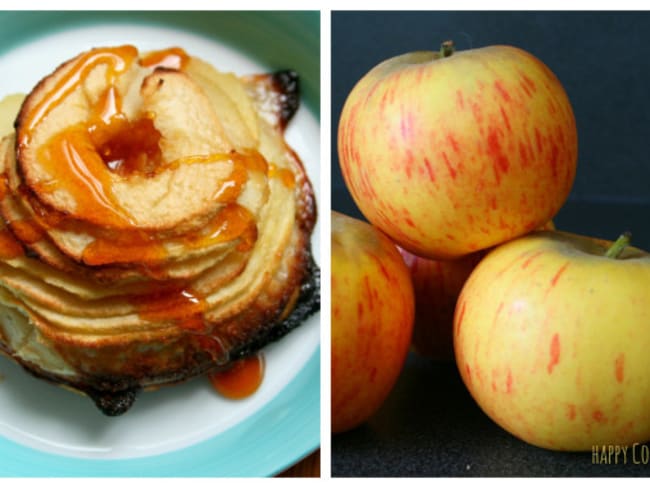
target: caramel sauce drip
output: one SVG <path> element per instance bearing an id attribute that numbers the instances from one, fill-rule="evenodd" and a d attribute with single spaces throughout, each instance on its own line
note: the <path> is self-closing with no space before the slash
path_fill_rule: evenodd
<path id="1" fill-rule="evenodd" d="M 236 249 L 240 252 L 247 252 L 251 250 L 257 240 L 257 227 L 253 220 L 249 220 L 247 226 L 244 231 L 240 236 L 240 241 Z"/>
<path id="2" fill-rule="evenodd" d="M 257 391 L 263 380 L 265 368 L 265 363 L 263 354 L 259 351 L 257 354 L 234 362 L 231 368 L 225 371 L 221 372 L 212 373 L 208 375 L 210 381 L 215 390 L 225 397 L 231 399 L 240 399 L 248 397 Z"/>
<path id="3" fill-rule="evenodd" d="M 272 163 L 268 164 L 268 176 L 271 178 L 279 178 L 282 182 L 287 188 L 292 189 L 295 187 L 295 177 L 294 173 L 290 170 L 285 168 L 281 168 Z"/>
<path id="4" fill-rule="evenodd" d="M 163 68 L 179 70 L 183 70 L 188 62 L 189 60 L 189 56 L 181 47 L 172 47 L 170 48 L 149 53 L 140 60 L 140 65 L 149 68 Z"/>
<path id="5" fill-rule="evenodd" d="M 159 144 L 162 135 L 155 127 L 152 114 L 148 113 L 141 117 L 130 121 L 123 112 L 121 97 L 114 86 L 110 86 L 102 95 L 97 103 L 93 108 L 87 128 L 94 146 L 107 168 L 113 172 L 123 177 L 133 174 L 140 174 L 151 177 L 164 168 L 162 154 Z"/>
<path id="6" fill-rule="evenodd" d="M 23 256 L 24 254 L 24 250 L 22 246 L 16 239 L 12 233 L 8 229 L 4 228 L 0 230 L 0 259 L 8 260 Z"/>
<path id="7" fill-rule="evenodd" d="M 26 244 L 33 244 L 41 240 L 44 236 L 45 232 L 41 226 L 33 219 L 23 219 L 21 220 L 16 220 L 11 223 L 11 226 L 14 233 L 20 240 Z"/>
<path id="8" fill-rule="evenodd" d="M 113 213 L 116 207 L 109 204 L 112 195 L 102 191 L 106 186 L 91 179 L 87 184 L 94 192 L 76 191 L 85 179 L 81 178 L 67 178 L 63 184 L 76 195 L 84 209 L 91 209 L 105 221 L 109 220 L 115 224 L 113 228 L 105 229 L 100 232 L 81 226 L 76 221 L 48 222 L 45 218 L 39 222 L 47 228 L 57 228 L 69 230 L 77 230 L 82 233 L 90 232 L 94 239 L 83 251 L 82 260 L 89 265 L 99 265 L 134 262 L 154 263 L 163 261 L 167 256 L 165 247 L 155 234 L 133 228 L 119 228 L 120 215 Z M 257 230 L 255 218 L 246 208 L 232 202 L 238 197 L 248 177 L 248 171 L 266 163 L 261 155 L 249 155 L 233 154 L 189 158 L 176 164 L 189 164 L 205 161 L 214 161 L 216 157 L 233 158 L 233 170 L 230 176 L 221 183 L 215 194 L 215 200 L 226 204 L 205 228 L 175 239 L 170 239 L 171 243 L 179 242 L 191 248 L 205 247 L 240 239 L 237 249 L 243 252 L 250 250 L 257 239 Z M 93 168 L 89 168 L 89 173 L 95 169 L 101 174 L 103 162 L 96 157 L 91 157 Z M 72 164 L 69 166 L 74 169 L 80 165 Z M 91 195 L 88 199 L 79 197 Z"/>
<path id="9" fill-rule="evenodd" d="M 261 154 L 255 151 L 243 153 L 231 152 L 228 156 L 233 161 L 233 170 L 229 179 L 221 184 L 215 193 L 215 201 L 222 203 L 226 203 L 234 201 L 240 194 L 243 186 L 248 179 L 248 171 L 254 171 L 262 173 L 267 173 L 267 162 Z"/>
<path id="10" fill-rule="evenodd" d="M 174 169 L 182 165 L 191 164 L 206 164 L 218 161 L 224 161 L 228 160 L 232 161 L 233 167 L 232 172 L 226 180 L 222 181 L 215 191 L 214 196 L 215 201 L 221 203 L 227 203 L 234 202 L 240 194 L 244 185 L 248 180 L 248 175 L 250 171 L 254 171 L 267 174 L 269 165 L 267 163 L 265 158 L 257 151 L 252 151 L 240 152 L 232 151 L 228 153 L 188 156 L 169 163 L 168 166 Z"/>
<path id="11" fill-rule="evenodd" d="M 58 80 L 55 86 L 26 114 L 24 123 L 21 128 L 22 133 L 18 145 L 23 146 L 29 143 L 32 134 L 38 124 L 42 120 L 82 83 L 83 81 L 93 69 L 102 64 L 107 65 L 106 76 L 106 85 L 113 85 L 117 76 L 127 70 L 138 54 L 137 49 L 129 44 L 120 47 L 96 49 L 88 52 L 75 59 L 65 76 Z"/>
<path id="12" fill-rule="evenodd" d="M 7 196 L 9 183 L 8 182 L 8 177 L 5 173 L 1 173 L 3 174 L 0 174 L 0 200 L 2 200 Z"/>
<path id="13" fill-rule="evenodd" d="M 38 242 L 45 237 L 47 228 L 57 228 L 66 221 L 66 216 L 60 212 L 46 207 L 31 193 L 22 185 L 18 187 L 17 193 L 24 199 L 28 201 L 34 213 L 31 217 L 12 220 L 8 223 L 15 236 L 22 242 L 26 244 L 33 244 Z"/>
<path id="14" fill-rule="evenodd" d="M 94 235 L 94 241 L 87 245 L 83 252 L 82 259 L 87 265 L 101 265 L 115 263 L 137 262 L 155 264 L 164 261 L 168 255 L 163 243 L 158 240 L 155 234 L 137 230 L 126 229 L 122 230 L 106 231 Z M 257 228 L 254 216 L 245 207 L 233 203 L 227 205 L 217 213 L 210 223 L 203 228 L 176 238 L 171 238 L 167 241 L 172 245 L 180 243 L 187 248 L 194 249 L 209 247 L 239 239 L 236 249 L 241 252 L 245 252 L 251 249 L 257 240 Z M 60 228 L 74 229 L 74 224 L 61 224 Z"/>
<path id="15" fill-rule="evenodd" d="M 41 240 L 45 235 L 45 227 L 52 225 L 57 225 L 61 220 L 61 214 L 48 210 L 37 200 L 33 196 L 24 186 L 19 186 L 17 191 L 22 197 L 29 201 L 35 213 L 33 217 L 15 219 L 4 222 L 11 228 L 10 232 L 14 238 L 23 243 L 29 245 L 33 244 Z M 8 184 L 6 175 L 0 176 L 0 199 L 2 199 L 8 194 Z"/>
<path id="16" fill-rule="evenodd" d="M 188 234 L 183 238 L 183 242 L 187 247 L 196 248 L 209 247 L 218 244 L 232 241 L 238 238 L 240 239 L 237 250 L 244 252 L 251 249 L 257 238 L 257 229 L 254 216 L 244 207 L 235 203 L 226 205 L 222 210 L 221 209 L 206 228 L 198 232 Z"/>
<path id="17" fill-rule="evenodd" d="M 152 118 L 144 117 L 128 123 L 119 134 L 109 139 L 104 143 L 96 146 L 100 155 L 110 170 L 123 177 L 134 174 L 139 174 L 151 177 L 163 170 L 162 155 L 159 144 L 161 134 L 155 127 Z"/>
<path id="18" fill-rule="evenodd" d="M 24 249 L 16 237 L 9 229 L 5 227 L 6 223 L 3 218 L 3 222 L 0 225 L 0 259 L 13 259 L 24 255 Z M 6 173 L 5 174 L 0 175 L 0 200 L 4 199 L 7 194 L 8 184 Z"/>
<path id="19" fill-rule="evenodd" d="M 123 230 L 106 230 L 93 233 L 94 240 L 86 246 L 82 254 L 82 259 L 85 264 L 94 266 L 110 264 L 138 262 L 145 263 L 153 263 L 162 262 L 167 256 L 167 252 L 164 246 L 157 238 L 155 234 L 135 229 L 127 229 Z"/>
<path id="20" fill-rule="evenodd" d="M 172 285 L 142 296 L 136 296 L 131 299 L 131 303 L 136 307 L 139 316 L 143 319 L 154 322 L 165 321 L 173 321 L 180 327 L 189 331 L 202 332 L 206 329 L 202 314 L 206 307 L 206 302 L 201 295 L 187 286 Z"/>
<path id="21" fill-rule="evenodd" d="M 110 85 L 91 109 L 90 118 L 86 124 L 69 128 L 53 136 L 39 151 L 40 162 L 55 179 L 41 186 L 40 191 L 54 191 L 62 188 L 75 197 L 77 205 L 98 224 L 116 228 L 132 227 L 133 223 L 128 213 L 119 204 L 113 194 L 111 172 L 124 176 L 136 173 L 152 176 L 161 165 L 162 155 L 159 145 L 161 134 L 156 130 L 152 119 L 147 116 L 130 121 L 122 111 L 121 97 L 114 85 Z"/>
<path id="22" fill-rule="evenodd" d="M 56 134 L 40 148 L 38 156 L 40 163 L 51 177 L 50 181 L 42 184 L 36 189 L 45 192 L 53 192 L 60 189 L 74 196 L 77 206 L 97 224 L 121 228 L 133 226 L 129 213 L 120 207 L 112 192 L 112 181 L 105 157 L 108 153 L 111 162 L 115 160 L 111 153 L 116 149 L 121 150 L 118 157 L 126 157 L 123 153 L 127 149 L 137 160 L 142 152 L 128 145 L 133 139 L 133 127 L 121 110 L 121 100 L 115 85 L 118 75 L 127 70 L 137 55 L 137 49 L 131 45 L 115 48 L 98 49 L 81 56 L 59 82 L 29 114 L 25 138 L 29 136 L 40 120 L 59 104 L 79 85 L 92 70 L 100 64 L 106 64 L 106 83 L 108 87 L 92 108 L 88 123 L 70 127 Z M 146 149 L 150 148 L 149 139 L 145 139 Z M 126 138 L 127 143 L 119 142 Z"/>
<path id="23" fill-rule="evenodd" d="M 129 227 L 132 223 L 127 212 L 122 209 L 116 200 L 112 192 L 112 183 L 110 174 L 103 160 L 98 153 L 87 129 L 80 125 L 66 130 L 53 136 L 39 151 L 39 162 L 53 178 L 46 183 L 37 185 L 36 192 L 52 192 L 61 189 L 74 196 L 77 206 L 98 224 L 116 228 Z"/>

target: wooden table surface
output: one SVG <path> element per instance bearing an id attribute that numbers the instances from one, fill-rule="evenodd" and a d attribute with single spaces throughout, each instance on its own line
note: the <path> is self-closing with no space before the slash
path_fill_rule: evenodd
<path id="1" fill-rule="evenodd" d="M 278 477 L 320 477 L 320 450 L 316 450 L 293 466 L 278 475 Z"/>

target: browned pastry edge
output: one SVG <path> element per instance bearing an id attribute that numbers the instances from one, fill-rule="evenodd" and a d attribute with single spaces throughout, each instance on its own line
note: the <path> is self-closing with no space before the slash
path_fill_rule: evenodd
<path id="1" fill-rule="evenodd" d="M 283 70 L 273 73 L 272 78 L 273 86 L 276 92 L 280 94 L 280 112 L 279 116 L 281 129 L 284 130 L 288 123 L 298 110 L 300 102 L 300 93 L 299 76 L 294 70 Z"/>

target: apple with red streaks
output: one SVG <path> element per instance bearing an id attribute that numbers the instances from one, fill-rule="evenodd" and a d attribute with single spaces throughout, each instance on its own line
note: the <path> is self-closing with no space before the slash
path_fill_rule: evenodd
<path id="1" fill-rule="evenodd" d="M 572 107 L 560 82 L 547 66 L 531 54 L 512 46 L 494 46 L 455 52 L 451 43 L 444 43 L 440 52 L 415 52 L 388 59 L 371 70 L 359 81 L 348 96 L 341 115 L 338 132 L 338 153 L 343 176 L 350 193 L 365 217 L 402 247 L 418 255 L 438 259 L 454 258 L 496 245 L 531 231 L 553 218 L 567 198 L 575 178 L 577 155 L 577 133 Z"/>
<path id="2" fill-rule="evenodd" d="M 455 307 L 458 297 L 465 282 L 484 255 L 483 250 L 454 260 L 435 260 L 419 257 L 403 249 L 398 248 L 411 274 L 415 297 L 415 317 L 413 330 L 412 343 L 413 350 L 419 355 L 441 361 L 454 360 L 453 337 L 452 332 Z"/>
<path id="3" fill-rule="evenodd" d="M 456 309 L 454 323 L 454 344 L 457 364 L 465 385 L 484 412 L 507 431 L 533 445 L 555 450 L 590 451 L 594 445 L 628 445 L 650 441 L 650 285 L 650 254 L 627 245 L 627 236 L 622 236 L 615 243 L 561 232 L 543 231 L 513 240 L 494 249 L 478 265 L 463 288 Z"/>
<path id="4" fill-rule="evenodd" d="M 398 247 L 401 254 L 411 274 L 415 296 L 415 317 L 412 341 L 413 350 L 419 355 L 441 361 L 454 360 L 453 337 L 453 320 L 456 304 L 462 288 L 476 266 L 485 255 L 487 251 L 480 251 L 452 260 L 434 260 L 418 256 Z M 537 230 L 556 230 L 553 221 L 549 221 Z"/>
<path id="5" fill-rule="evenodd" d="M 403 367 L 411 340 L 414 312 L 414 295 L 409 273 L 397 249 L 387 236 L 369 224 L 333 211 L 331 225 L 331 429 L 333 433 L 347 431 L 366 421 L 382 404 L 392 389 Z"/>

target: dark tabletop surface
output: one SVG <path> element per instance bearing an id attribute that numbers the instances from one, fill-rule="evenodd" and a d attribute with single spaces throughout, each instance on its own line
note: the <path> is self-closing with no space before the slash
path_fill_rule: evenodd
<path id="1" fill-rule="evenodd" d="M 644 456 L 650 453 L 650 445 L 636 447 L 636 465 L 630 449 L 625 464 L 621 454 L 617 464 L 612 456 L 612 464 L 595 464 L 591 452 L 581 453 L 554 452 L 529 445 L 512 436 L 489 419 L 474 402 L 464 385 L 453 362 L 436 362 L 411 353 L 396 386 L 378 412 L 364 425 L 352 431 L 336 435 L 332 438 L 331 461 L 331 473 L 333 477 L 466 477 L 470 476 L 491 477 L 570 477 L 622 476 L 633 477 L 650 475 L 650 464 Z"/>

